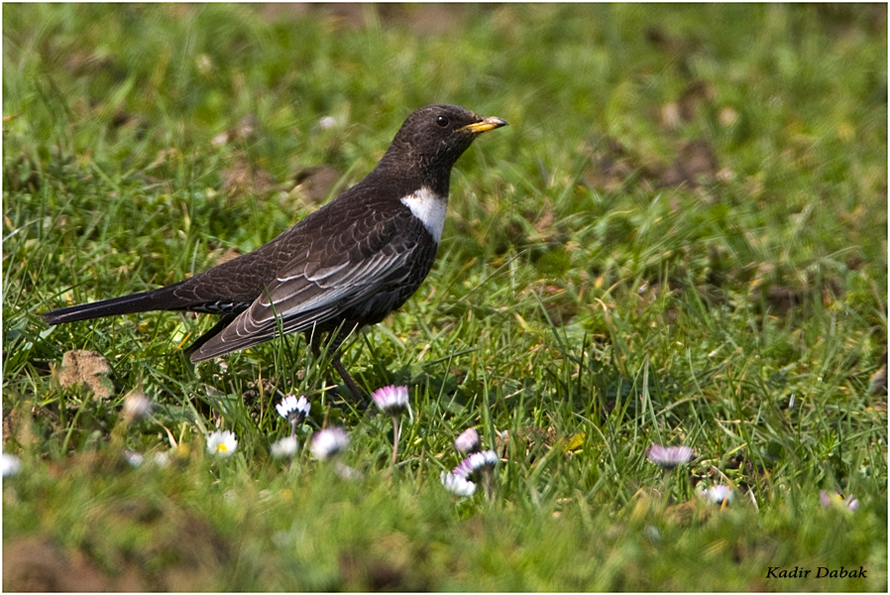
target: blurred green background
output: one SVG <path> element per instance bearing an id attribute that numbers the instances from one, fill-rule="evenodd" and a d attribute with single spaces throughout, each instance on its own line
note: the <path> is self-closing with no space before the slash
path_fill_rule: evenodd
<path id="1" fill-rule="evenodd" d="M 148 590 L 886 590 L 887 528 L 887 11 L 885 5 L 390 4 L 368 5 L 3 4 L 3 451 L 21 456 L 23 470 L 3 482 L 4 588 Z M 476 142 L 454 169 L 449 217 L 435 270 L 403 310 L 355 340 L 344 358 L 363 388 L 409 384 L 416 421 L 405 426 L 399 470 L 389 476 L 390 438 L 384 418 L 337 407 L 321 390 L 325 369 L 306 360 L 300 339 L 279 340 L 195 369 L 177 351 L 209 322 L 172 314 L 151 314 L 47 328 L 38 312 L 165 285 L 267 242 L 370 171 L 412 109 L 433 102 L 454 103 L 511 123 Z M 290 431 L 271 406 L 283 392 L 306 393 L 314 404 L 305 432 L 339 422 L 353 435 L 348 462 L 366 475 L 354 485 L 304 455 L 288 465 L 268 457 L 269 442 Z M 500 454 L 497 498 L 455 501 L 439 485 L 439 473 L 457 463 L 450 441 L 472 424 Z M 651 442 L 691 445 L 699 458 L 674 481 L 645 460 Z M 64 352 L 93 350 L 108 360 L 99 385 L 66 381 L 60 370 Z M 766 579 L 767 566 L 869 568 L 862 579 Z M 236 431 L 237 455 L 220 462 L 203 454 L 204 434 L 216 426 Z M 155 405 L 153 419 L 128 427 L 120 408 L 131 391 L 143 391 Z M 693 493 L 699 487 L 729 483 L 738 493 L 734 506 L 708 508 Z M 861 505 L 855 512 L 820 507 L 818 491 L 853 493 Z M 121 454 L 169 452 L 173 466 L 129 468 Z"/>

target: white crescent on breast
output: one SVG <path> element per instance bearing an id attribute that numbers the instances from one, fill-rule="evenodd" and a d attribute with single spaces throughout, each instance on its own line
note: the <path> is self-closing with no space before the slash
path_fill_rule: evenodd
<path id="1" fill-rule="evenodd" d="M 420 220 L 432 236 L 437 245 L 441 240 L 447 208 L 447 198 L 443 198 L 426 187 L 422 187 L 410 195 L 401 198 L 401 202 L 410 209 L 413 214 Z"/>

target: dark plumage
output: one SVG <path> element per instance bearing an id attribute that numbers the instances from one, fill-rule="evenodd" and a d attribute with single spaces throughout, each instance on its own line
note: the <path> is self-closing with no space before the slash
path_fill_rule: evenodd
<path id="1" fill-rule="evenodd" d="M 254 345 L 279 335 L 279 324 L 285 333 L 304 332 L 311 337 L 313 349 L 318 350 L 320 334 L 335 332 L 332 362 L 358 400 L 361 393 L 339 360 L 338 347 L 350 332 L 361 326 L 377 323 L 413 295 L 432 267 L 441 234 L 452 166 L 479 133 L 506 125 L 500 118 L 484 118 L 457 106 L 433 105 L 418 109 L 407 118 L 380 162 L 363 180 L 262 247 L 181 282 L 154 290 L 41 314 L 48 325 L 154 310 L 175 310 L 221 314 L 219 322 L 190 346 L 191 361 L 195 363 Z"/>

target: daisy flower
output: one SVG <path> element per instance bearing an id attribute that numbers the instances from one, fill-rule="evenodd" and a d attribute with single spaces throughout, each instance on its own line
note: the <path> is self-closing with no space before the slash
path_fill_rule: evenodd
<path id="1" fill-rule="evenodd" d="M 144 457 L 141 453 L 133 451 L 125 450 L 123 452 L 123 456 L 127 463 L 132 467 L 139 467 L 144 463 Z"/>
<path id="2" fill-rule="evenodd" d="M 304 395 L 298 398 L 294 395 L 288 393 L 276 406 L 278 413 L 294 425 L 301 423 L 308 415 L 310 411 L 310 404 Z"/>
<path id="3" fill-rule="evenodd" d="M 834 506 L 851 511 L 858 509 L 858 500 L 851 495 L 844 498 L 842 494 L 838 492 L 830 495 L 826 491 L 822 490 L 819 494 L 820 502 L 824 507 Z"/>
<path id="4" fill-rule="evenodd" d="M 452 473 L 447 473 L 443 471 L 440 475 L 440 480 L 446 490 L 456 495 L 463 497 L 467 497 L 472 496 L 476 488 L 476 484 L 459 475 Z"/>
<path id="5" fill-rule="evenodd" d="M 299 443 L 296 437 L 290 436 L 281 439 L 272 444 L 270 449 L 271 455 L 275 458 L 290 458 L 296 453 L 299 447 Z"/>
<path id="6" fill-rule="evenodd" d="M 136 421 L 149 416 L 152 410 L 152 404 L 150 400 L 144 393 L 138 392 L 132 392 L 125 397 L 122 409 L 122 414 L 128 422 Z"/>
<path id="7" fill-rule="evenodd" d="M 371 394 L 373 400 L 383 412 L 388 414 L 392 417 L 393 425 L 393 444 L 392 465 L 395 466 L 397 459 L 399 435 L 399 418 L 406 411 L 410 411 L 408 400 L 408 388 L 405 386 L 396 386 L 392 385 L 379 388 Z"/>
<path id="8" fill-rule="evenodd" d="M 207 438 L 207 449 L 210 454 L 221 457 L 227 457 L 234 453 L 237 448 L 238 443 L 234 433 L 228 430 L 216 431 L 210 433 Z"/>
<path id="9" fill-rule="evenodd" d="M 722 485 L 716 485 L 701 491 L 700 495 L 710 502 L 720 505 L 726 505 L 730 503 L 734 500 L 734 493 L 729 486 L 720 484 Z"/>
<path id="10" fill-rule="evenodd" d="M 346 449 L 349 443 L 349 438 L 345 431 L 339 427 L 330 427 L 315 433 L 312 438 L 311 451 L 315 458 L 323 461 L 332 457 Z"/>
<path id="11" fill-rule="evenodd" d="M 291 438 L 295 437 L 297 427 L 308 415 L 310 411 L 310 404 L 304 395 L 298 398 L 291 394 L 287 394 L 276 406 L 277 412 L 291 424 Z"/>
<path id="12" fill-rule="evenodd" d="M 454 445 L 457 451 L 463 454 L 475 453 L 479 451 L 481 444 L 479 434 L 475 428 L 469 428 L 460 434 L 455 440 Z"/>
<path id="13" fill-rule="evenodd" d="M 692 448 L 685 446 L 672 446 L 668 447 L 656 444 L 653 444 L 649 450 L 647 456 L 650 461 L 665 469 L 673 469 L 681 465 L 689 463 L 695 457 Z"/>
<path id="14" fill-rule="evenodd" d="M 468 482 L 477 481 L 481 478 L 486 492 L 487 498 L 491 501 L 493 494 L 492 476 L 495 467 L 499 460 L 496 452 L 491 450 L 476 452 L 471 454 L 459 464 L 452 472 L 453 475 Z"/>
<path id="15" fill-rule="evenodd" d="M 478 478 L 481 474 L 492 471 L 496 465 L 499 459 L 495 451 L 489 450 L 473 453 L 465 459 L 454 469 L 453 473 L 467 479 Z"/>
<path id="16" fill-rule="evenodd" d="M 408 387 L 391 385 L 380 388 L 373 392 L 371 396 L 373 400 L 383 412 L 393 416 L 398 416 L 409 409 L 408 396 Z"/>
<path id="17" fill-rule="evenodd" d="M 16 475 L 19 471 L 21 467 L 21 460 L 18 456 L 5 453 L 0 454 L 0 470 L 2 470 L 2 477 L 7 477 Z"/>

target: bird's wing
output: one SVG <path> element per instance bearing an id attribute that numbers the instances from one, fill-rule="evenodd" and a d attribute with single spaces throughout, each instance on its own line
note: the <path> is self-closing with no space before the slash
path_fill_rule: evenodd
<path id="1" fill-rule="evenodd" d="M 418 235 L 427 232 L 420 221 L 405 208 L 372 213 L 365 217 L 355 219 L 352 225 L 333 236 L 315 238 L 304 252 L 294 256 L 258 298 L 228 326 L 193 353 L 191 360 L 197 362 L 263 342 L 279 334 L 279 323 L 284 333 L 308 330 L 317 325 L 338 321 L 344 310 L 375 296 L 382 287 L 401 283 L 408 277 L 415 255 Z"/>

